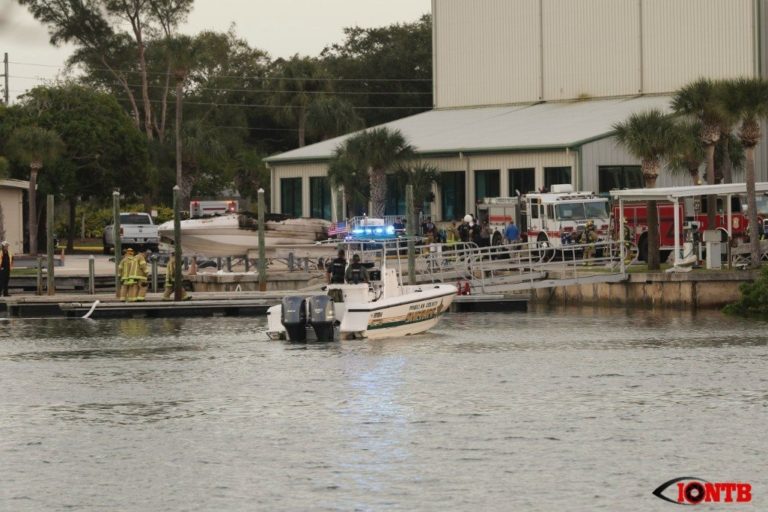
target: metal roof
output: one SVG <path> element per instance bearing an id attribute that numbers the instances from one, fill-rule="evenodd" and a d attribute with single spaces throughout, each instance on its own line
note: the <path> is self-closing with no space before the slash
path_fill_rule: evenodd
<path id="1" fill-rule="evenodd" d="M 721 195 L 746 194 L 746 183 L 733 183 L 731 184 L 705 185 L 677 187 L 653 188 L 647 188 L 616 190 L 610 191 L 610 195 L 614 198 L 630 202 L 639 201 L 660 200 L 658 201 L 675 200 L 684 197 L 689 197 L 711 195 Z M 756 183 L 756 192 L 768 192 L 768 182 L 760 182 Z"/>
<path id="2" fill-rule="evenodd" d="M 530 151 L 570 148 L 610 135 L 613 131 L 612 125 L 625 119 L 633 113 L 657 108 L 668 112 L 670 100 L 669 96 L 638 96 L 640 97 L 541 103 L 524 105 L 434 110 L 380 125 L 400 130 L 419 155 L 526 150 Z M 331 158 L 335 149 L 353 133 L 272 156 L 266 159 L 267 163 L 275 164 L 299 161 L 321 161 Z"/>
<path id="3" fill-rule="evenodd" d="M 28 190 L 29 188 L 29 181 L 14 179 L 0 179 L 0 187 L 13 188 Z"/>

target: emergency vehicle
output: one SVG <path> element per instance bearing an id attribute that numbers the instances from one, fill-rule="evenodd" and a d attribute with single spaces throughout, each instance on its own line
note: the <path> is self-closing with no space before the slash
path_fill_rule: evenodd
<path id="1" fill-rule="evenodd" d="M 196 218 L 217 215 L 224 215 L 230 213 L 236 213 L 238 210 L 238 201 L 234 200 L 199 200 L 195 199 L 190 202 L 190 218 Z"/>
<path id="2" fill-rule="evenodd" d="M 478 205 L 478 219 L 482 222 L 488 219 L 492 232 L 492 244 L 496 245 L 502 243 L 504 230 L 510 219 L 514 220 L 518 225 L 523 239 L 532 242 L 538 242 L 541 246 L 556 248 L 577 242 L 579 232 L 583 231 L 589 221 L 593 222 L 599 240 L 604 240 L 610 233 L 609 207 L 608 200 L 591 192 L 574 192 L 570 184 L 552 186 L 552 192 L 544 193 L 530 193 L 523 196 L 511 198 L 486 198 L 483 204 Z"/>
<path id="3" fill-rule="evenodd" d="M 717 199 L 717 211 L 714 228 L 709 228 L 707 222 L 707 214 L 706 197 L 700 199 L 688 198 L 679 204 L 680 234 L 680 239 L 685 241 L 687 232 L 696 237 L 705 230 L 716 229 L 722 233 L 722 241 L 728 241 L 728 217 L 723 197 Z M 645 203 L 630 204 L 624 204 L 624 216 L 629 227 L 631 241 L 637 245 L 639 253 L 639 259 L 645 261 L 647 256 L 647 208 Z M 674 250 L 675 239 L 674 226 L 674 207 L 672 203 L 666 202 L 658 202 L 657 207 L 659 222 L 659 247 L 664 260 L 669 252 Z M 731 200 L 731 234 L 734 241 L 743 238 L 747 235 L 748 220 L 743 212 L 740 198 L 733 196 Z M 617 220 L 614 230 L 614 238 L 619 239 L 618 229 L 619 210 L 618 206 L 613 207 L 613 218 Z"/>

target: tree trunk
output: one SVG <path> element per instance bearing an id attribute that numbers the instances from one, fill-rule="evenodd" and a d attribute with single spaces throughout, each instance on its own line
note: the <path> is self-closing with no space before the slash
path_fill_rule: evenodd
<path id="1" fill-rule="evenodd" d="M 306 113 L 304 108 L 299 109 L 298 128 L 298 141 L 299 147 L 304 147 L 305 145 L 306 118 Z"/>
<path id="2" fill-rule="evenodd" d="M 646 206 L 648 223 L 647 246 L 647 258 L 648 270 L 660 270 L 659 239 L 659 223 L 657 207 L 657 201 L 653 201 L 647 201 Z"/>
<path id="3" fill-rule="evenodd" d="M 175 128 L 176 142 L 176 184 L 181 190 L 182 186 L 182 143 L 181 136 L 182 114 L 182 104 L 183 82 L 182 80 L 177 80 L 176 87 L 176 124 Z"/>
<path id="4" fill-rule="evenodd" d="M 707 184 L 714 185 L 715 183 L 715 167 L 714 163 L 715 145 L 714 143 L 706 145 L 707 177 Z M 716 196 L 710 195 L 707 198 L 707 225 L 706 229 L 710 230 L 712 229 L 716 229 L 716 223 L 715 219 L 716 215 Z"/>
<path id="5" fill-rule="evenodd" d="M 384 169 L 370 169 L 370 192 L 371 208 L 370 217 L 382 218 L 384 215 L 386 204 L 386 174 Z"/>
<path id="6" fill-rule="evenodd" d="M 648 270 L 660 270 L 659 241 L 659 221 L 656 201 L 647 201 L 646 206 L 648 230 L 647 233 L 647 258 Z M 655 188 L 658 175 L 659 161 L 649 159 L 642 162 L 642 169 L 645 187 L 650 189 Z"/>
<path id="7" fill-rule="evenodd" d="M 71 255 L 74 251 L 74 245 L 76 217 L 77 196 L 72 196 L 68 198 L 69 213 L 68 224 L 69 227 L 67 239 L 66 252 Z"/>
<path id="8" fill-rule="evenodd" d="M 723 162 L 722 169 L 723 183 L 727 183 L 729 184 L 733 182 L 733 168 L 731 160 L 730 151 L 730 138 L 729 134 L 722 134 L 721 139 L 723 143 L 722 147 L 723 153 Z"/>
<path id="9" fill-rule="evenodd" d="M 138 56 L 141 79 L 142 96 L 144 107 L 144 118 L 146 135 L 148 140 L 153 140 L 153 129 L 151 104 L 149 96 L 149 90 L 145 52 L 145 46 L 143 42 L 142 34 L 140 28 L 134 28 L 138 46 Z"/>
<path id="10" fill-rule="evenodd" d="M 42 165 L 38 162 L 33 162 L 30 166 L 30 173 L 28 205 L 28 221 L 29 243 L 29 254 L 33 256 L 37 255 L 38 250 L 37 237 L 38 232 L 37 221 L 36 189 L 38 172 Z"/>
<path id="11" fill-rule="evenodd" d="M 758 268 L 761 264 L 760 244 L 758 224 L 758 217 L 756 203 L 755 146 L 749 146 L 745 148 L 746 158 L 746 171 L 745 175 L 747 198 L 751 261 L 750 268 Z"/>

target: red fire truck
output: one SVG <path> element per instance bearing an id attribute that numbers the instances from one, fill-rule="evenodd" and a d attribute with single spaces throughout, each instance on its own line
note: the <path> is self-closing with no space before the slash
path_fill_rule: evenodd
<path id="1" fill-rule="evenodd" d="M 689 198 L 679 204 L 680 234 L 680 240 L 685 240 L 686 232 L 695 233 L 710 229 L 707 224 L 706 198 L 697 199 Z M 647 254 L 647 209 L 645 203 L 624 204 L 624 216 L 630 229 L 631 242 L 635 243 L 638 248 L 640 260 L 646 260 Z M 674 249 L 675 238 L 674 227 L 674 207 L 672 203 L 666 202 L 658 202 L 657 207 L 659 222 L 659 242 L 662 259 L 666 259 L 666 255 Z M 735 241 L 747 235 L 747 220 L 742 211 L 740 198 L 732 196 L 731 213 L 731 236 Z M 715 229 L 721 231 L 723 242 L 728 241 L 728 218 L 723 198 L 718 198 Z M 616 240 L 621 237 L 618 224 L 619 214 L 619 207 L 614 205 L 612 218 L 616 221 L 612 231 Z"/>
<path id="2" fill-rule="evenodd" d="M 600 241 L 609 237 L 609 211 L 608 200 L 591 192 L 574 192 L 571 185 L 553 185 L 551 193 L 530 193 L 520 197 L 506 198 L 488 198 L 478 206 L 478 217 L 481 222 L 487 220 L 493 232 L 491 244 L 496 245 L 501 243 L 505 226 L 512 220 L 518 224 L 523 240 L 539 242 L 543 246 L 557 248 L 574 243 L 579 232 L 583 230 L 590 220 L 595 226 Z"/>

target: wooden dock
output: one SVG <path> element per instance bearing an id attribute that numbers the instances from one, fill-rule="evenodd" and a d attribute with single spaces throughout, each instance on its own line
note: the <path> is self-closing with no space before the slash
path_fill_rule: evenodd
<path id="1" fill-rule="evenodd" d="M 323 294 L 320 290 L 313 292 L 299 292 L 290 290 L 269 292 L 212 292 L 191 294 L 192 299 L 187 301 L 163 301 L 161 294 L 149 294 L 145 302 L 121 302 L 112 294 L 65 294 L 50 296 L 22 295 L 6 298 L 0 302 L 0 317 L 15 318 L 77 318 L 88 314 L 95 301 L 99 301 L 90 318 L 148 318 L 181 317 L 244 316 L 264 316 L 268 308 L 281 302 L 282 298 L 289 295 L 302 295 Z M 450 310 L 479 312 L 492 311 L 523 311 L 527 310 L 528 295 L 472 295 L 456 297 Z"/>

